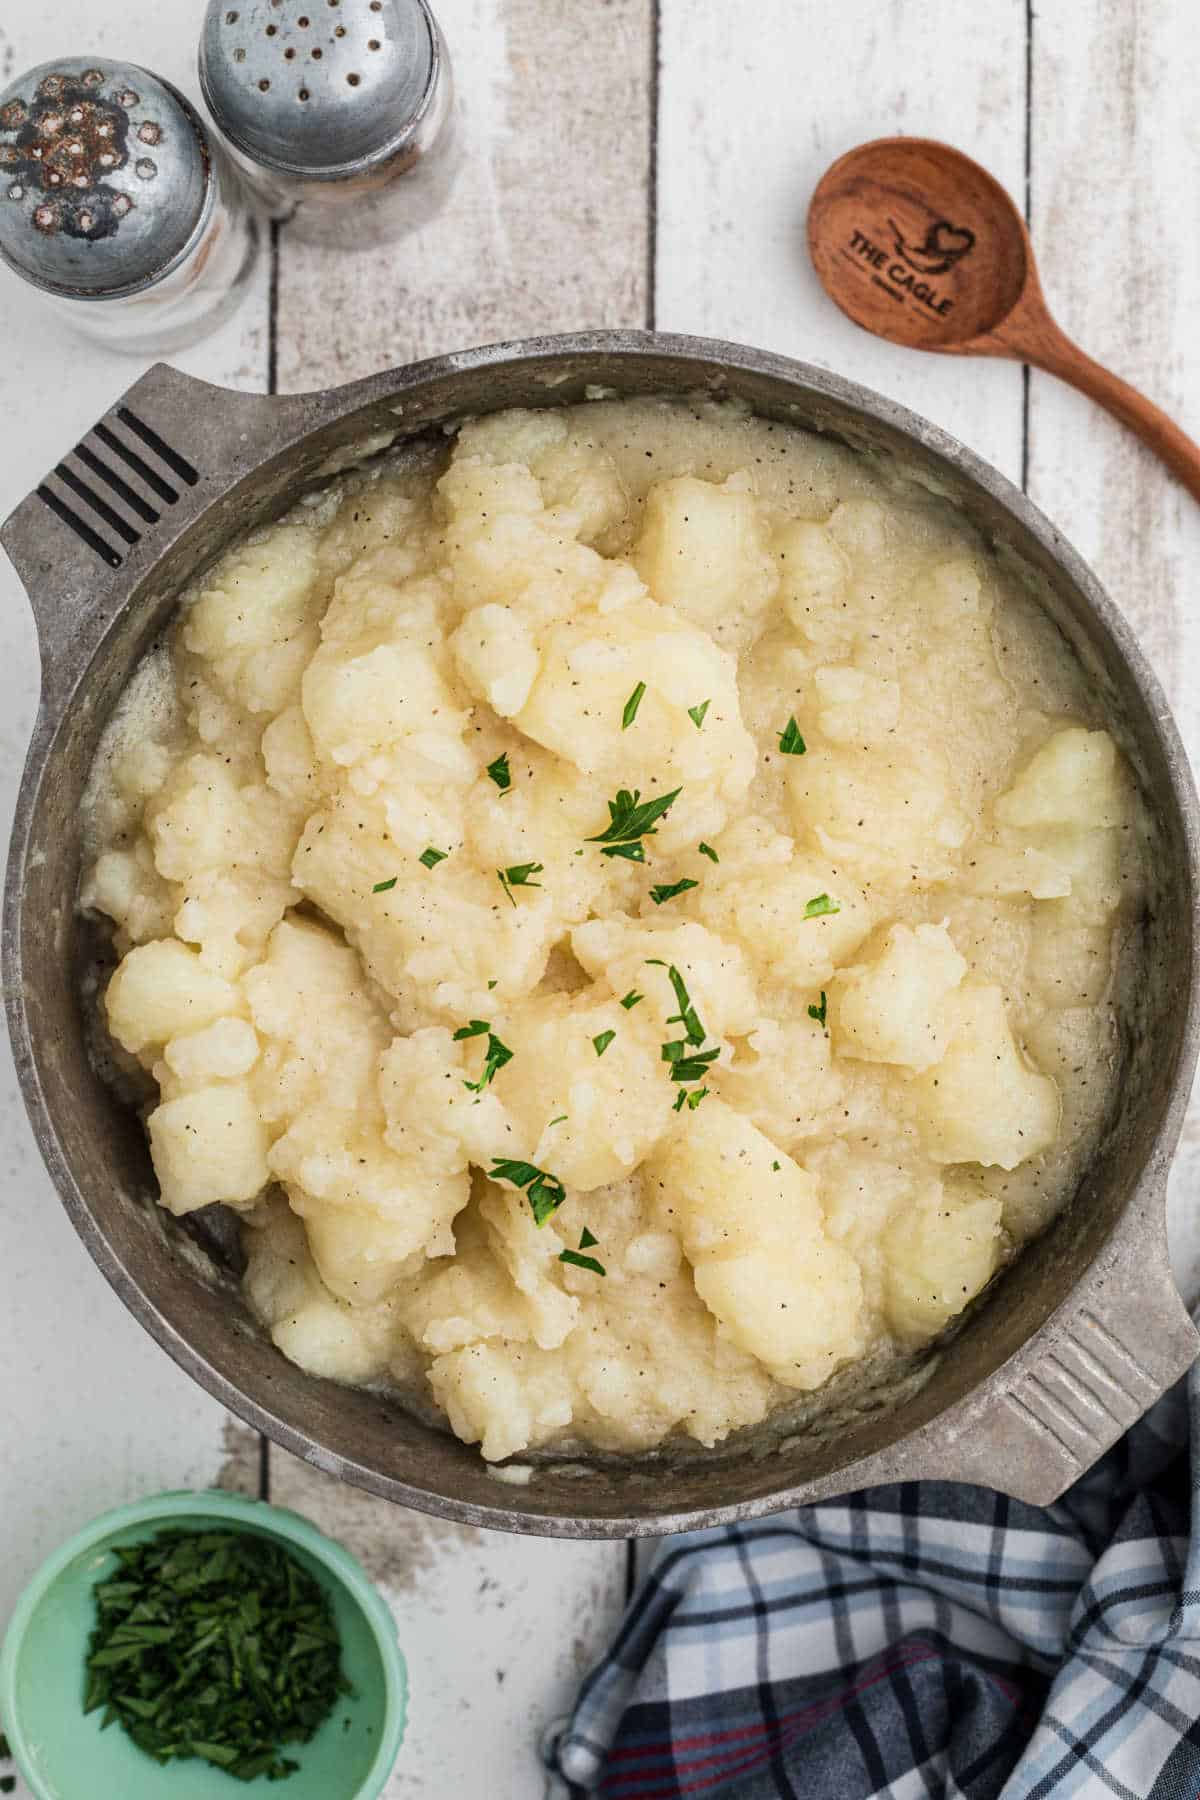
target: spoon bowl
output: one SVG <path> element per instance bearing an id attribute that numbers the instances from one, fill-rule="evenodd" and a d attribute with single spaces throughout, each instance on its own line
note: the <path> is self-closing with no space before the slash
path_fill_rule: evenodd
<path id="1" fill-rule="evenodd" d="M 997 329 L 1019 304 L 1034 264 L 1026 226 L 1008 194 L 987 171 L 957 150 L 928 140 L 890 137 L 859 146 L 834 163 L 815 190 L 808 217 L 809 250 L 823 285 L 844 312 L 866 330 L 913 348 L 960 352 Z"/>

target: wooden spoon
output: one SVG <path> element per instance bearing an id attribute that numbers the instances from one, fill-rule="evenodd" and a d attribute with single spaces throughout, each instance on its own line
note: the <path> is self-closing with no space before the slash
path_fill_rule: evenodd
<path id="1" fill-rule="evenodd" d="M 1021 360 L 1056 375 L 1100 403 L 1147 444 L 1200 501 L 1200 448 L 1158 406 L 1073 344 L 1052 317 L 1043 295 L 1027 226 L 1010 197 L 986 170 L 954 148 L 932 140 L 895 137 L 872 141 L 842 156 L 824 175 L 813 196 L 808 217 L 809 249 L 819 278 L 834 301 L 854 322 L 879 336 L 907 347 L 950 354 L 995 356 Z"/>

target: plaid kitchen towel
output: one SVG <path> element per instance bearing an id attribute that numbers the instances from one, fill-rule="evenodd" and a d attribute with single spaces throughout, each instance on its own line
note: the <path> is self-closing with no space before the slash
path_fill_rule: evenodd
<path id="1" fill-rule="evenodd" d="M 979 1488 L 932 1481 L 881 1487 L 737 1527 L 666 1538 L 607 1655 L 591 1674 L 546 1755 L 559 1777 L 610 1800 L 671 1800 L 677 1795 L 722 1800 L 929 1800 L 1063 1800 L 1070 1795 L 1197 1800 L 1200 1792 L 1200 1380 L 1196 1369 L 1057 1504 L 1041 1510 Z"/>

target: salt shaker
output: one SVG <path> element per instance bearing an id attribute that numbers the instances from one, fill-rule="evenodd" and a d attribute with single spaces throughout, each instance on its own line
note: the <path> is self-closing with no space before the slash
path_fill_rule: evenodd
<path id="1" fill-rule="evenodd" d="M 0 257 L 15 273 L 47 294 L 51 306 L 84 335 L 121 350 L 156 353 L 192 342 L 228 314 L 243 294 L 255 259 L 259 232 L 235 172 L 188 101 L 169 84 L 139 66 L 93 58 L 62 58 L 37 66 L 0 93 Z"/>
<path id="2" fill-rule="evenodd" d="M 245 177 L 276 218 L 288 219 L 291 232 L 308 241 L 352 249 L 391 241 L 434 216 L 447 198 L 458 164 L 449 58 L 437 24 L 424 0 L 231 0 L 209 0 L 200 46 L 199 69 L 203 95 L 216 128 L 227 141 Z"/>

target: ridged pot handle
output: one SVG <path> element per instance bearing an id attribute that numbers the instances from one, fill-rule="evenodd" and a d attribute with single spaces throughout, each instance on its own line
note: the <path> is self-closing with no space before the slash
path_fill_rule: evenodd
<path id="1" fill-rule="evenodd" d="M 933 1422 L 911 1440 L 905 1478 L 954 1480 L 988 1486 L 1032 1504 L 1049 1504 L 1096 1462 L 1197 1359 L 1200 1337 L 1179 1296 L 1169 1263 L 1164 1225 L 1144 1217 L 1144 1239 L 1126 1233 L 1110 1255 L 1101 1257 L 1070 1302 L 1015 1359 L 1011 1379 L 990 1384 L 983 1395 Z M 1158 1222 L 1163 1218 L 1161 1197 L 1156 1204 Z"/>
<path id="2" fill-rule="evenodd" d="M 110 618 L 167 549 L 243 477 L 346 409 L 333 393 L 279 397 L 245 393 L 215 386 L 158 363 L 126 391 L 16 508 L 0 530 L 0 540 L 28 594 L 38 630 L 44 674 L 49 673 L 86 623 L 90 634 L 98 618 Z M 361 417 L 347 432 L 347 453 L 337 467 L 376 447 Z"/>

